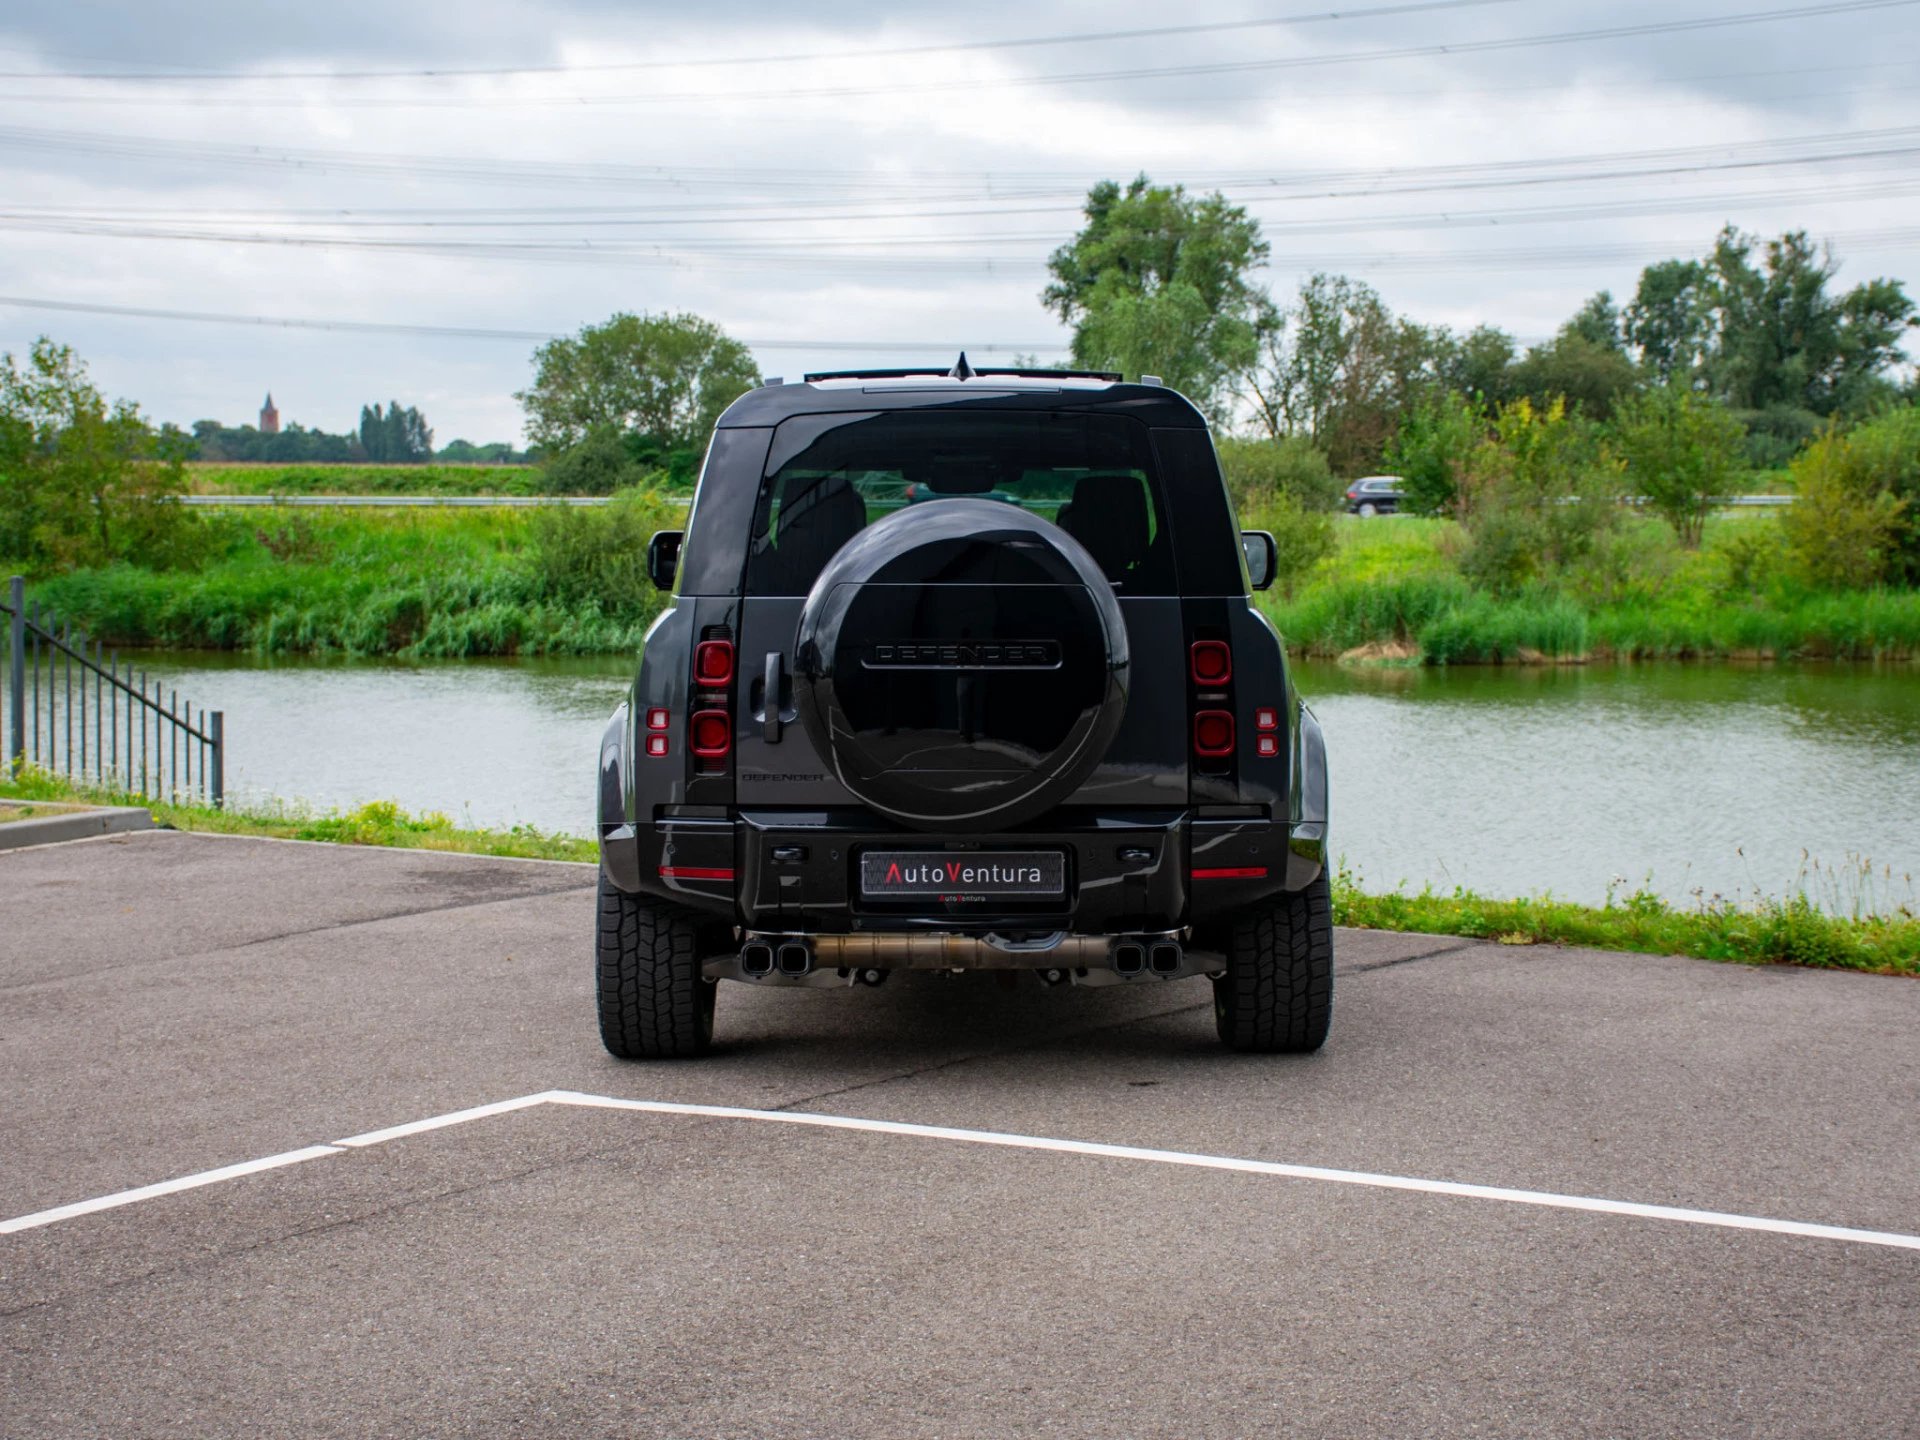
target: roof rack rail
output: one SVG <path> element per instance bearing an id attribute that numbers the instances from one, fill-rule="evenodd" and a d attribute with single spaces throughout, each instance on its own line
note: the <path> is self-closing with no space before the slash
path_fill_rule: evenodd
<path id="1" fill-rule="evenodd" d="M 900 379 L 920 377 L 951 377 L 952 369 L 935 366 L 909 368 L 861 369 L 806 373 L 803 378 L 806 383 L 830 380 L 877 379 Z M 1040 379 L 1078 379 L 1122 383 L 1125 377 L 1117 372 L 1031 368 L 982 368 L 972 373 L 978 377 L 1020 377 Z"/>

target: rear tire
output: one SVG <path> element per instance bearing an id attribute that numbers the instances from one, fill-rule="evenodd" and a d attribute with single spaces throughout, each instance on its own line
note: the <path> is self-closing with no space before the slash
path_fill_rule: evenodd
<path id="1" fill-rule="evenodd" d="M 1216 1022 L 1221 1041 L 1241 1053 L 1309 1053 L 1319 1049 L 1327 1037 L 1333 1005 L 1333 933 L 1329 884 L 1325 872 L 1303 891 L 1279 895 L 1235 918 L 1227 939 L 1227 972 L 1214 981 Z"/>
<path id="2" fill-rule="evenodd" d="M 701 977 L 699 959 L 700 923 L 690 911 L 619 890 L 600 874 L 595 952 L 598 1019 L 603 1042 L 608 1052 L 622 1059 L 682 1058 L 705 1054 L 711 1045 L 717 984 Z"/>

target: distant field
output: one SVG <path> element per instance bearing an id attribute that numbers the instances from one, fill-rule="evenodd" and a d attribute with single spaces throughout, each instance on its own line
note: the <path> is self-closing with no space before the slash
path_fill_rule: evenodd
<path id="1" fill-rule="evenodd" d="M 322 464 L 255 464 L 195 462 L 187 466 L 191 494 L 336 495 L 535 495 L 543 493 L 543 471 L 534 466 Z"/>

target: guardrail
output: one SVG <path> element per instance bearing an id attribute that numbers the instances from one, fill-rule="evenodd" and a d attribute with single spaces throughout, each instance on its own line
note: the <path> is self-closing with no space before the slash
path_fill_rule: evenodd
<path id="1" fill-rule="evenodd" d="M 0 704 L 5 713 L 6 773 L 17 774 L 28 764 L 77 780 L 158 799 L 201 798 L 218 807 L 224 804 L 224 712 L 198 708 L 130 666 L 123 668 L 114 653 L 26 601 L 23 577 L 10 578 L 4 611 L 8 644 L 7 682 Z"/>
<path id="2" fill-rule="evenodd" d="M 335 496 L 217 495 L 195 494 L 180 496 L 181 502 L 187 506 L 217 508 L 236 507 L 397 508 L 532 508 L 546 506 L 594 507 L 610 504 L 610 496 L 561 496 L 545 497 L 509 496 Z M 690 504 L 690 497 L 664 497 L 681 505 Z"/>
<path id="3" fill-rule="evenodd" d="M 595 507 L 610 504 L 610 496 L 350 496 L 198 495 L 180 496 L 182 504 L 199 507 L 428 508 L 529 508 L 557 505 L 580 507 Z M 1791 495 L 1741 495 L 1718 497 L 1712 504 L 1722 508 L 1785 506 L 1794 503 Z M 669 503 L 683 507 L 691 505 L 691 495 L 661 496 Z M 1643 504 L 1641 497 L 1628 497 L 1628 504 Z"/>

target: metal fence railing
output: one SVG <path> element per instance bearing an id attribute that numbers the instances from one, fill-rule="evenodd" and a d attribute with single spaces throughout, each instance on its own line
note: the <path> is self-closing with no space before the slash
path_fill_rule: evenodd
<path id="1" fill-rule="evenodd" d="M 217 807 L 224 803 L 224 713 L 196 707 L 79 632 L 27 602 L 22 577 L 11 577 L 4 605 L 8 649 L 6 682 L 0 704 L 4 710 L 5 770 L 14 774 L 29 764 L 80 783 L 166 800 L 203 800 Z"/>

